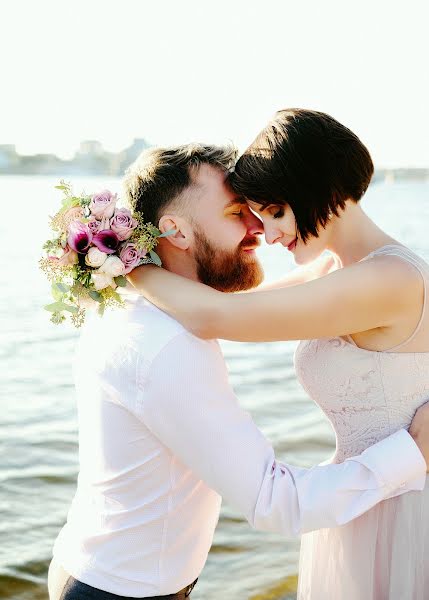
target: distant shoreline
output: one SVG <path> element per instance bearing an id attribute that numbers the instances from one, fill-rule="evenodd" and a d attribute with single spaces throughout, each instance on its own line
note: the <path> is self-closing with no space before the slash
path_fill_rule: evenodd
<path id="1" fill-rule="evenodd" d="M 141 151 L 152 146 L 143 138 L 136 138 L 129 147 L 117 153 L 107 152 L 99 142 L 95 140 L 83 141 L 71 160 L 64 160 L 53 154 L 22 155 L 17 152 L 14 144 L 0 144 L 0 175 L 44 175 L 62 177 L 80 176 L 84 175 L 93 176 L 122 176 L 127 168 L 137 158 Z M 414 168 L 399 167 L 395 168 L 376 168 L 372 183 L 383 181 L 389 182 L 400 181 L 429 181 L 429 168 Z"/>
<path id="2" fill-rule="evenodd" d="M 429 181 L 429 168 L 395 168 L 393 169 L 376 169 L 371 183 L 376 183 L 380 181 L 391 183 L 398 181 Z"/>
<path id="3" fill-rule="evenodd" d="M 94 177 L 98 176 L 119 177 L 123 177 L 126 167 L 114 171 L 108 170 L 90 170 L 66 168 L 62 170 L 50 170 L 46 168 L 42 168 L 38 170 L 27 170 L 15 168 L 12 170 L 5 170 L 0 167 L 0 176 L 47 176 L 64 178 L 77 177 Z M 407 169 L 400 168 L 396 169 L 382 169 L 376 170 L 370 184 L 380 183 L 409 182 L 429 182 L 429 169 L 418 168 L 414 169 Z"/>

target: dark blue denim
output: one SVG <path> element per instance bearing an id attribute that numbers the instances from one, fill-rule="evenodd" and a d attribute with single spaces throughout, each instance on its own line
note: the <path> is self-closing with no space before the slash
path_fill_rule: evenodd
<path id="1" fill-rule="evenodd" d="M 152 597 L 138 598 L 121 596 L 101 590 L 99 590 L 81 582 L 72 577 L 69 577 L 62 593 L 60 600 L 185 600 L 190 597 L 191 592 L 196 583 L 197 580 L 182 590 L 174 594 Z"/>

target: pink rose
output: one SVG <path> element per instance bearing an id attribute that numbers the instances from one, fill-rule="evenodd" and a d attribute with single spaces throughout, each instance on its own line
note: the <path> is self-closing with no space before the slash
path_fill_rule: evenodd
<path id="1" fill-rule="evenodd" d="M 109 218 L 113 216 L 117 199 L 117 194 L 114 194 L 108 190 L 103 190 L 103 191 L 93 195 L 89 206 L 91 213 L 96 219 L 100 220 L 104 218 Z"/>
<path id="2" fill-rule="evenodd" d="M 88 220 L 87 225 L 93 235 L 94 235 L 100 231 L 102 227 L 102 222 L 91 216 Z"/>
<path id="3" fill-rule="evenodd" d="M 126 240 L 131 236 L 133 231 L 138 225 L 138 221 L 134 218 L 133 218 L 130 210 L 125 208 L 121 208 L 116 210 L 114 215 L 110 221 L 110 227 L 117 235 L 120 241 Z"/>
<path id="4" fill-rule="evenodd" d="M 59 264 L 64 265 L 73 265 L 78 263 L 78 253 L 76 252 L 68 246 L 67 246 L 63 255 L 59 260 Z"/>
<path id="5" fill-rule="evenodd" d="M 126 243 L 122 248 L 119 256 L 125 267 L 124 274 L 130 273 L 139 263 L 142 257 L 146 256 L 146 250 L 139 250 L 135 244 L 131 243 Z"/>
<path id="6" fill-rule="evenodd" d="M 78 263 L 78 256 L 77 252 L 72 249 L 68 244 L 64 249 L 63 255 L 60 257 L 49 256 L 50 260 L 54 260 L 58 265 L 65 266 L 73 265 Z"/>
<path id="7" fill-rule="evenodd" d="M 66 211 L 63 217 L 63 218 L 66 228 L 70 225 L 71 222 L 75 220 L 79 220 L 84 217 L 84 212 L 82 207 L 78 206 L 70 208 Z"/>

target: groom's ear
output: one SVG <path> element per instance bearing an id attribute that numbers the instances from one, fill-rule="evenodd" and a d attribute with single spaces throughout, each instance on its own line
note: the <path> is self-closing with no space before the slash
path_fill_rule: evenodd
<path id="1" fill-rule="evenodd" d="M 175 233 L 169 235 L 163 239 L 179 249 L 184 250 L 188 250 L 192 241 L 192 229 L 189 223 L 181 217 L 173 215 L 163 215 L 160 220 L 158 228 L 163 234 L 174 229 Z"/>

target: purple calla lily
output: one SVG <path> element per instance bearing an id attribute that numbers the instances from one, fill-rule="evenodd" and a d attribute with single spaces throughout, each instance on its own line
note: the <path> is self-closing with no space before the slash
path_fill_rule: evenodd
<path id="1" fill-rule="evenodd" d="M 119 239 L 117 235 L 110 229 L 106 229 L 99 232 L 93 237 L 92 242 L 99 250 L 108 254 L 113 254 L 117 250 L 119 243 Z"/>
<path id="2" fill-rule="evenodd" d="M 93 239 L 93 235 L 87 225 L 78 220 L 74 220 L 69 224 L 68 231 L 68 236 L 67 240 L 68 244 L 74 251 L 82 254 L 86 253 Z"/>

